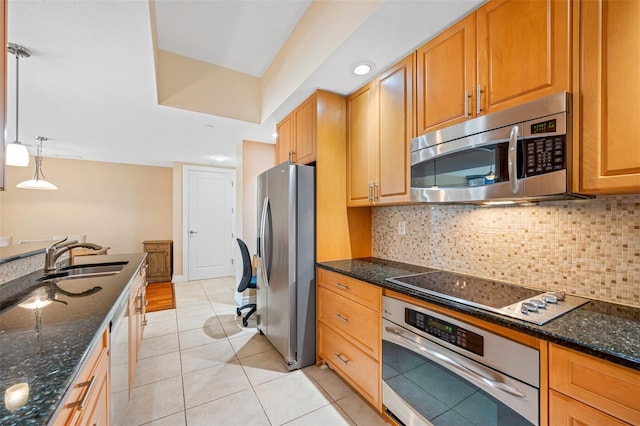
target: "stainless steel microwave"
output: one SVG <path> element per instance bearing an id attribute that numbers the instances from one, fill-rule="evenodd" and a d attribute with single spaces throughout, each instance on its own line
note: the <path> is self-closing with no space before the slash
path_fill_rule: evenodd
<path id="1" fill-rule="evenodd" d="M 571 166 L 570 109 L 570 95 L 566 92 L 562 92 L 501 111 L 483 116 L 415 138 L 411 142 L 411 200 L 418 202 L 444 203 L 467 202 L 477 203 L 492 202 L 535 201 L 545 199 L 557 199 L 581 197 L 580 195 L 570 193 Z"/>

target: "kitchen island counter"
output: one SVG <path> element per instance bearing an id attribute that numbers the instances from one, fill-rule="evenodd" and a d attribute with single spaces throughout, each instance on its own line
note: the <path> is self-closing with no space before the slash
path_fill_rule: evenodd
<path id="1" fill-rule="evenodd" d="M 317 266 L 329 270 L 428 302 L 502 326 L 568 347 L 640 371 L 640 309 L 622 305 L 592 300 L 587 304 L 561 316 L 544 325 L 539 325 L 511 318 L 428 294 L 386 281 L 386 278 L 432 271 L 435 269 L 375 258 L 364 258 L 322 262 Z"/>
<path id="2" fill-rule="evenodd" d="M 0 389 L 4 395 L 8 387 L 19 384 L 28 384 L 28 398 L 24 404 L 10 411 L 4 403 L 0 404 L 0 424 L 46 424 L 54 418 L 60 404 L 93 348 L 112 318 L 115 305 L 128 295 L 128 290 L 137 270 L 141 267 L 145 259 L 144 253 L 117 255 L 84 256 L 73 258 L 74 264 L 97 264 L 109 262 L 127 262 L 121 272 L 111 275 L 38 282 L 43 272 L 37 271 L 0 285 Z"/>

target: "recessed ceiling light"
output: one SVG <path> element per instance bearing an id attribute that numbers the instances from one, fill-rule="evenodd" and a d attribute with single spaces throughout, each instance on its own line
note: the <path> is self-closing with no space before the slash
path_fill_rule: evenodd
<path id="1" fill-rule="evenodd" d="M 354 67 L 353 69 L 353 73 L 357 75 L 365 75 L 372 71 L 372 67 L 370 64 L 362 63 L 364 64 L 359 64 Z"/>

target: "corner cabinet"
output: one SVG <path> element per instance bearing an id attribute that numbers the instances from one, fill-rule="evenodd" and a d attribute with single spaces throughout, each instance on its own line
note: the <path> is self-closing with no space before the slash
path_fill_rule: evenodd
<path id="1" fill-rule="evenodd" d="M 577 192 L 588 194 L 611 194 L 640 193 L 640 128 L 637 124 L 637 112 L 635 107 L 640 96 L 640 1 L 608 1 L 604 0 L 574 1 L 574 21 L 577 34 L 574 40 L 574 154 L 579 164 L 579 175 L 574 177 L 574 182 L 578 182 Z"/>
<path id="2" fill-rule="evenodd" d="M 62 404 L 62 408 L 52 424 L 56 426 L 69 425 L 109 425 L 110 400 L 109 383 L 109 330 L 104 330 L 96 346 L 91 353 L 77 379 L 71 386 L 71 390 L 67 398 Z"/>
<path id="3" fill-rule="evenodd" d="M 309 164 L 316 161 L 316 136 L 318 91 L 308 98 L 301 104 L 290 114 L 277 124 L 276 165 L 286 161 L 298 164 Z"/>
<path id="4" fill-rule="evenodd" d="M 348 97 L 347 103 L 347 205 L 351 207 L 378 204 L 399 204 L 409 202 L 410 195 L 409 144 L 415 133 L 414 122 L 414 79 L 415 55 L 413 54 L 396 64 L 377 78 Z"/>
<path id="5" fill-rule="evenodd" d="M 473 118 L 558 92 L 570 90 L 570 55 L 571 49 L 570 0 L 493 0 L 453 25 L 417 50 L 417 134 L 423 134 Z"/>
<path id="6" fill-rule="evenodd" d="M 380 413 L 381 407 L 381 306 L 382 289 L 366 283 L 334 272 L 317 268 L 318 285 L 317 304 L 318 358 L 328 364 L 360 393 L 362 397 L 375 407 Z"/>
<path id="7" fill-rule="evenodd" d="M 549 381 L 550 389 L 549 410 L 550 425 L 565 425 L 586 424 L 595 426 L 602 425 L 613 425 L 640 424 L 640 372 L 554 344 L 550 344 L 549 355 Z"/>

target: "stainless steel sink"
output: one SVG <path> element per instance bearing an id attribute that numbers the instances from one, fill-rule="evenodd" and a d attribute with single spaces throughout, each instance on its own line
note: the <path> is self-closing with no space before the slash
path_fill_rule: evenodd
<path id="1" fill-rule="evenodd" d="M 39 281 L 58 280 L 80 278 L 87 278 L 92 277 L 114 275 L 120 272 L 128 262 L 109 262 L 111 263 L 75 265 L 70 265 L 62 268 L 54 272 L 46 274 L 42 277 L 37 280 Z"/>

